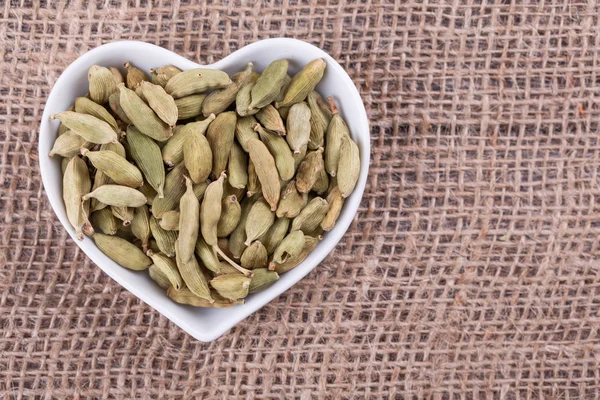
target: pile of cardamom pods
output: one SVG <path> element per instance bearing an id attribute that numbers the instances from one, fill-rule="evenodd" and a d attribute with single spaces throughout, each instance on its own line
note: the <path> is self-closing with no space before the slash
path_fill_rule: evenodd
<path id="1" fill-rule="evenodd" d="M 119 69 L 94 65 L 88 70 L 89 91 L 86 97 L 77 98 L 71 109 L 51 116 L 61 121 L 51 154 L 63 157 L 63 197 L 68 218 L 81 241 L 84 234 L 91 236 L 100 250 L 121 266 L 136 271 L 148 269 L 151 277 L 175 302 L 202 307 L 226 307 L 242 303 L 246 295 L 268 288 L 285 272 L 300 264 L 317 245 L 324 232 L 333 229 L 346 197 L 354 190 L 360 171 L 359 150 L 331 98 L 327 102 L 314 90 L 324 74 L 327 62 L 317 58 L 292 77 L 288 76 L 288 60 L 275 60 L 260 74 L 252 71 L 252 65 L 230 77 L 223 71 L 201 68 L 183 71 L 171 65 L 150 70 L 150 75 L 126 62 L 124 75 Z"/>

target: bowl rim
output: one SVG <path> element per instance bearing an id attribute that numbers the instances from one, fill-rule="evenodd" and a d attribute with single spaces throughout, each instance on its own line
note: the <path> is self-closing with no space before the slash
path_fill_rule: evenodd
<path id="1" fill-rule="evenodd" d="M 359 123 L 350 130 L 359 147 L 361 156 L 360 176 L 353 193 L 345 200 L 344 209 L 334 228 L 326 233 L 326 237 L 308 257 L 298 266 L 285 274 L 293 277 L 284 282 L 280 279 L 277 283 L 263 292 L 255 294 L 260 300 L 234 307 L 240 307 L 234 318 L 207 331 L 200 331 L 186 320 L 168 310 L 162 305 L 152 300 L 153 295 L 144 293 L 142 289 L 129 282 L 117 271 L 104 263 L 115 263 L 99 251 L 93 241 L 87 237 L 82 241 L 77 240 L 74 229 L 70 226 L 65 214 L 59 211 L 64 205 L 59 189 L 52 187 L 52 178 L 49 171 L 54 167 L 47 153 L 40 151 L 39 158 L 40 171 L 45 193 L 55 214 L 71 237 L 87 257 L 124 288 L 197 339 L 204 342 L 209 342 L 215 340 L 241 321 L 287 290 L 314 269 L 335 247 L 347 231 L 357 212 L 365 190 L 370 160 L 370 133 L 367 114 L 360 94 L 349 75 L 332 57 L 323 50 L 309 43 L 296 39 L 286 37 L 260 40 L 238 49 L 217 62 L 207 65 L 201 65 L 160 46 L 138 41 L 118 41 L 105 44 L 86 52 L 68 65 L 54 84 L 45 105 L 39 130 L 38 149 L 40 149 L 43 141 L 53 141 L 56 136 L 56 128 L 51 126 L 49 105 L 53 103 L 59 95 L 56 89 L 66 85 L 71 74 L 84 65 L 91 65 L 91 60 L 106 52 L 121 54 L 128 54 L 128 50 L 147 50 L 154 53 L 161 52 L 165 55 L 165 61 L 185 69 L 201 67 L 222 69 L 233 60 L 280 46 L 293 48 L 297 51 L 307 51 L 325 59 L 329 70 L 333 69 L 344 84 L 350 88 L 352 102 L 359 108 Z M 100 255 L 88 252 L 95 248 Z"/>

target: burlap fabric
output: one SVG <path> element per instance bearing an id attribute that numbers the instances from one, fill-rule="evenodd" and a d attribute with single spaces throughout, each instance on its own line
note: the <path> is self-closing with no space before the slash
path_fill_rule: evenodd
<path id="1" fill-rule="evenodd" d="M 60 3 L 5 1 L 0 8 L 0 205 L 2 212 L 0 275 L 0 398 L 302 398 L 398 398 L 402 395 L 438 399 L 597 398 L 600 392 L 599 343 L 600 268 L 598 263 L 600 222 L 598 210 L 600 153 L 599 141 L 600 19 L 596 2 L 565 2 L 437 1 L 391 4 L 384 2 L 228 2 L 224 4 L 137 1 L 129 4 L 109 1 Z M 41 114 L 50 88 L 67 65 L 87 50 L 113 40 L 135 39 L 161 45 L 192 60 L 209 63 L 261 38 L 286 36 L 306 40 L 326 50 L 344 66 L 360 90 L 371 120 L 371 171 L 359 215 L 332 255 L 301 282 L 212 344 L 199 343 L 118 285 L 92 264 L 69 238 L 51 210 L 39 177 L 37 142 Z"/>

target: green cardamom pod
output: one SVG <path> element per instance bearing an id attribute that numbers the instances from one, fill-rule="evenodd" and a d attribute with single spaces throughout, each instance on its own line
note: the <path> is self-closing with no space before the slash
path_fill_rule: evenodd
<path id="1" fill-rule="evenodd" d="M 228 75 L 222 71 L 210 69 L 197 68 L 178 73 L 171 78 L 165 86 L 165 91 L 175 98 L 179 98 L 193 94 L 200 93 L 210 90 L 222 88 L 231 84 L 232 82 Z"/>
<path id="2" fill-rule="evenodd" d="M 251 100 L 251 92 L 255 84 L 256 83 L 251 82 L 247 83 L 241 87 L 236 96 L 236 112 L 240 117 L 244 117 L 256 114 L 260 109 L 258 108 L 250 109 Z"/>
<path id="3" fill-rule="evenodd" d="M 305 158 L 300 164 L 296 176 L 296 187 L 300 193 L 307 193 L 312 189 L 320 175 L 320 171 L 324 169 L 323 148 L 319 148 L 318 150 L 309 152 Z"/>
<path id="4" fill-rule="evenodd" d="M 124 239 L 115 236 L 105 235 L 100 233 L 96 233 L 92 236 L 97 247 L 108 257 L 123 267 L 137 271 L 145 270 L 152 264 L 152 260 L 143 253 L 138 247 Z"/>
<path id="5" fill-rule="evenodd" d="M 120 70 L 118 68 L 114 67 L 109 67 L 109 69 L 113 76 L 115 83 L 115 92 L 116 90 L 116 85 L 121 84 L 119 83 L 124 83 L 124 79 L 122 74 Z"/>
<path id="6" fill-rule="evenodd" d="M 319 226 L 325 231 L 330 231 L 334 226 L 341 212 L 344 203 L 344 199 L 340 190 L 338 186 L 335 186 L 330 192 L 327 197 L 327 201 L 329 205 L 329 209 L 325 217 Z"/>
<path id="7" fill-rule="evenodd" d="M 143 95 L 151 109 L 156 113 L 159 118 L 169 126 L 172 127 L 177 123 L 178 117 L 178 109 L 173 97 L 166 93 L 163 87 L 144 81 L 140 86 Z"/>
<path id="8" fill-rule="evenodd" d="M 220 275 L 214 278 L 210 281 L 211 286 L 223 297 L 232 300 L 244 299 L 248 294 L 251 278 L 245 276 L 240 274 L 223 274 L 225 275 Z"/>
<path id="9" fill-rule="evenodd" d="M 147 205 L 141 205 L 143 206 L 134 209 L 134 215 L 131 224 L 132 234 L 142 242 L 142 250 L 147 251 L 150 238 L 151 234 L 150 223 L 149 224 L 150 216 L 149 211 Z"/>
<path id="10" fill-rule="evenodd" d="M 335 103 L 331 97 L 327 98 L 329 100 L 333 115 L 326 132 L 326 143 L 324 159 L 325 159 L 325 168 L 331 177 L 335 177 L 338 169 L 339 158 L 343 140 L 344 137 L 349 136 L 349 131 L 347 125 L 339 114 Z"/>
<path id="11" fill-rule="evenodd" d="M 147 205 L 151 206 L 153 205 L 153 201 L 158 195 L 154 188 L 149 185 L 147 181 L 143 183 L 145 184 L 138 188 L 137 188 L 147 199 Z"/>
<path id="12" fill-rule="evenodd" d="M 174 210 L 163 213 L 158 225 L 165 230 L 171 231 L 175 231 L 179 230 L 180 211 Z"/>
<path id="13" fill-rule="evenodd" d="M 109 105 L 111 109 L 115 114 L 118 118 L 126 124 L 132 124 L 131 120 L 127 116 L 120 104 L 120 94 L 117 89 L 109 98 Z"/>
<path id="14" fill-rule="evenodd" d="M 202 115 L 202 105 L 207 95 L 203 94 L 196 94 L 179 98 L 179 99 L 174 100 L 178 110 L 178 120 L 183 120 L 196 117 Z"/>
<path id="15" fill-rule="evenodd" d="M 217 227 L 221 214 L 222 207 L 221 202 L 223 191 L 223 183 L 226 176 L 223 172 L 219 178 L 219 179 L 209 184 L 208 188 L 207 188 L 201 205 L 200 218 L 201 232 L 204 239 L 209 246 L 217 246 Z"/>
<path id="16" fill-rule="evenodd" d="M 121 222 L 114 216 L 109 208 L 104 208 L 97 211 L 92 212 L 90 216 L 90 220 L 94 228 L 98 230 L 107 235 L 115 235 L 121 224 Z"/>
<path id="17" fill-rule="evenodd" d="M 235 135 L 235 129 L 237 121 L 237 117 L 235 112 L 225 112 L 218 115 L 215 119 L 209 126 L 206 132 L 206 138 L 209 142 L 213 157 L 212 170 L 213 176 L 218 177 L 222 172 L 226 170 L 228 161 Z"/>
<path id="18" fill-rule="evenodd" d="M 337 178 L 338 186 L 343 197 L 346 198 L 351 194 L 355 187 L 360 174 L 360 154 L 358 147 L 354 141 L 348 135 L 344 137 L 340 151 L 337 173 Z"/>
<path id="19" fill-rule="evenodd" d="M 188 289 L 197 296 L 205 299 L 209 301 L 213 301 L 209 284 L 196 258 L 193 253 L 188 262 L 183 262 L 179 250 L 182 246 L 178 244 L 176 246 L 177 250 L 176 261 L 180 274 Z"/>
<path id="20" fill-rule="evenodd" d="M 311 111 L 310 118 L 310 137 L 308 145 L 311 151 L 324 146 L 324 137 L 332 117 L 332 114 L 320 94 L 313 90 L 308 96 L 307 100 Z"/>
<path id="21" fill-rule="evenodd" d="M 82 228 L 84 224 L 89 224 L 87 218 L 89 211 L 89 203 L 85 197 L 82 202 L 82 196 L 87 195 L 91 188 L 91 182 L 88 169 L 84 161 L 78 157 L 73 157 L 67 166 L 63 179 L 63 198 L 68 219 L 70 223 L 76 231 L 76 235 L 79 240 L 83 240 L 83 232 Z"/>
<path id="22" fill-rule="evenodd" d="M 148 269 L 150 277 L 163 289 L 167 289 L 171 288 L 171 283 L 167 276 L 156 266 L 153 264 Z"/>
<path id="23" fill-rule="evenodd" d="M 294 161 L 292 152 L 285 140 L 280 136 L 265 129 L 259 124 L 257 124 L 254 129 L 258 132 L 261 140 L 267 147 L 274 159 L 281 180 L 286 181 L 290 180 L 294 175 Z"/>
<path id="24" fill-rule="evenodd" d="M 176 289 L 181 289 L 184 285 L 184 284 L 177 265 L 176 262 L 166 255 L 161 253 L 155 253 L 151 250 L 148 250 L 146 254 L 151 258 L 153 262 L 155 267 L 161 271 L 164 276 L 166 276 L 170 283 L 170 286 Z"/>
<path id="25" fill-rule="evenodd" d="M 246 238 L 245 245 L 248 246 L 255 240 L 259 238 L 268 231 L 273 224 L 275 219 L 275 214 L 271 210 L 268 204 L 263 199 L 255 203 L 250 210 L 245 224 Z"/>
<path id="26" fill-rule="evenodd" d="M 81 154 L 89 159 L 94 166 L 112 179 L 117 184 L 136 188 L 143 185 L 143 178 L 139 169 L 130 163 L 124 158 L 112 151 L 105 150 L 93 151 L 83 148 Z"/>
<path id="27" fill-rule="evenodd" d="M 70 111 L 65 111 L 51 116 L 50 119 L 59 119 L 63 125 L 64 125 L 74 133 L 80 135 L 88 142 L 99 144 L 102 144 L 112 142 L 116 142 L 118 138 L 114 129 L 106 122 L 91 115 L 78 113 Z"/>
<path id="28" fill-rule="evenodd" d="M 249 246 L 245 249 L 241 257 L 240 263 L 244 268 L 251 269 L 262 268 L 266 268 L 268 261 L 268 255 L 266 250 L 263 244 L 259 241 L 255 241 Z"/>
<path id="29" fill-rule="evenodd" d="M 150 219 L 150 228 L 153 236 L 156 241 L 157 245 L 161 252 L 165 254 L 169 257 L 174 257 L 176 252 L 175 247 L 175 243 L 177 239 L 177 231 L 168 231 L 161 228 L 158 221 L 153 215 Z"/>
<path id="30" fill-rule="evenodd" d="M 233 301 L 222 297 L 215 293 L 212 294 L 213 302 L 210 301 L 195 295 L 187 288 L 183 288 L 179 290 L 175 290 L 174 288 L 168 288 L 167 294 L 174 302 L 181 304 L 190 305 L 195 307 L 212 308 L 225 308 L 245 303 L 242 299 Z"/>
<path id="31" fill-rule="evenodd" d="M 176 209 L 179 204 L 180 199 L 186 188 L 184 175 L 185 169 L 184 163 L 179 163 L 165 176 L 164 193 L 164 198 L 155 198 L 152 205 L 152 214 L 158 218 L 161 218 L 164 212 Z"/>
<path id="32" fill-rule="evenodd" d="M 122 221 L 122 226 L 127 226 L 131 225 L 131 223 L 134 217 L 134 208 L 122 206 L 111 206 L 110 208 L 113 215 L 117 218 Z"/>
<path id="33" fill-rule="evenodd" d="M 90 193 L 83 196 L 84 201 L 92 198 L 96 198 L 102 203 L 112 206 L 134 207 L 139 207 L 146 204 L 147 198 L 139 191 L 127 186 L 109 184 L 105 184 L 97 188 Z"/>
<path id="34" fill-rule="evenodd" d="M 292 231 L 286 236 L 275 250 L 272 257 L 273 263 L 277 264 L 281 264 L 287 262 L 291 258 L 296 257 L 304 249 L 305 243 L 305 234 L 301 231 Z"/>
<path id="35" fill-rule="evenodd" d="M 204 135 L 208 128 L 215 119 L 213 114 L 204 120 L 190 123 L 176 128 L 174 135 L 170 138 L 162 149 L 162 155 L 164 163 L 170 166 L 178 164 L 183 160 L 184 156 L 183 151 L 188 137 L 194 133 Z"/>
<path id="36" fill-rule="evenodd" d="M 159 69 L 150 69 L 151 74 L 153 78 L 153 83 L 157 84 L 163 87 L 165 87 L 168 81 L 174 76 L 182 71 L 178 68 L 172 65 L 168 65 L 157 68 Z"/>
<path id="37" fill-rule="evenodd" d="M 260 110 L 256 115 L 256 117 L 264 127 L 264 128 L 281 136 L 286 135 L 286 129 L 282 119 L 277 110 L 271 105 L 269 104 L 260 109 Z"/>
<path id="38" fill-rule="evenodd" d="M 270 264 L 269 267 L 270 271 L 274 268 L 278 274 L 282 274 L 289 271 L 302 263 L 306 258 L 314 249 L 318 244 L 322 237 L 314 237 L 305 235 L 305 244 L 303 250 L 299 254 L 294 257 L 289 258 L 287 261 L 281 264 Z"/>
<path id="39" fill-rule="evenodd" d="M 165 172 L 160 147 L 149 137 L 143 134 L 133 126 L 129 126 L 127 130 L 127 142 L 129 146 L 129 152 L 146 179 L 149 185 L 155 189 L 160 199 L 164 197 Z"/>
<path id="40" fill-rule="evenodd" d="M 286 78 L 289 64 L 287 60 L 283 59 L 274 61 L 263 71 L 252 89 L 251 94 L 252 101 L 248 109 L 261 108 L 272 102 L 277 98 Z"/>
<path id="41" fill-rule="evenodd" d="M 239 222 L 241 214 L 241 206 L 237 200 L 236 196 L 227 196 L 222 199 L 221 215 L 217 225 L 217 237 L 226 237 L 235 229 Z"/>
<path id="42" fill-rule="evenodd" d="M 298 216 L 293 219 L 292 224 L 292 231 L 300 230 L 306 233 L 310 233 L 318 228 L 325 217 L 329 209 L 328 201 L 320 197 L 314 197 L 302 210 Z"/>
<path id="43" fill-rule="evenodd" d="M 248 183 L 248 158 L 247 154 L 235 140 L 234 140 L 228 162 L 228 182 L 233 188 L 240 189 L 243 191 Z"/>
<path id="44" fill-rule="evenodd" d="M 279 174 L 273 157 L 266 146 L 259 139 L 250 139 L 248 142 L 248 146 L 249 154 L 262 188 L 262 193 L 265 199 L 270 204 L 272 212 L 276 210 L 280 194 L 280 187 Z"/>
<path id="45" fill-rule="evenodd" d="M 194 131 L 189 134 L 183 147 L 183 159 L 186 167 L 193 182 L 197 184 L 206 181 L 211 173 L 213 162 L 213 154 L 209 143 L 206 137 L 199 131 Z"/>
<path id="46" fill-rule="evenodd" d="M 286 122 L 287 128 L 287 132 L 286 139 L 291 149 L 293 150 L 294 154 L 300 154 L 302 148 L 308 144 L 311 130 L 310 123 L 311 111 L 308 105 L 304 101 L 291 106 Z"/>
<path id="47" fill-rule="evenodd" d="M 185 177 L 186 181 L 186 191 L 180 201 L 179 241 L 179 247 L 177 250 L 183 264 L 188 263 L 193 256 L 199 230 L 200 204 L 193 191 L 192 182 L 189 178 Z"/>
<path id="48" fill-rule="evenodd" d="M 203 238 L 199 235 L 195 248 L 195 252 L 198 257 L 202 262 L 205 267 L 214 273 L 217 274 L 221 273 L 221 265 L 218 258 L 214 248 L 208 245 Z"/>
<path id="49" fill-rule="evenodd" d="M 320 58 L 310 62 L 298 73 L 293 77 L 289 84 L 282 102 L 277 103 L 277 107 L 287 107 L 305 100 L 310 92 L 313 91 L 316 86 L 320 81 L 324 73 L 327 64 L 324 59 Z"/>
<path id="50" fill-rule="evenodd" d="M 321 169 L 315 182 L 312 188 L 313 191 L 320 195 L 324 194 L 328 189 L 329 187 L 329 176 L 325 170 L 326 169 Z"/>
<path id="51" fill-rule="evenodd" d="M 144 81 L 148 81 L 148 78 L 144 72 L 138 68 L 134 67 L 130 62 L 125 62 L 124 67 L 126 70 L 126 74 L 125 81 L 128 89 L 134 90 L 140 86 Z"/>
<path id="52" fill-rule="evenodd" d="M 308 201 L 308 195 L 299 193 L 296 187 L 296 182 L 293 180 L 288 182 L 286 186 L 282 191 L 281 200 L 277 209 L 276 214 L 278 218 L 286 217 L 287 218 L 295 218 L 306 205 Z"/>
<path id="53" fill-rule="evenodd" d="M 73 157 L 79 154 L 81 148 L 89 148 L 94 144 L 87 141 L 81 136 L 76 134 L 71 131 L 68 131 L 57 137 L 49 154 L 50 157 L 57 155 L 68 158 Z"/>
<path id="54" fill-rule="evenodd" d="M 234 230 L 230 235 L 229 240 L 229 249 L 231 253 L 236 259 L 240 259 L 242 254 L 246 247 L 245 243 L 246 239 L 246 224 L 249 213 L 253 205 L 257 201 L 258 195 L 253 198 L 246 198 L 241 201 L 241 211 L 240 220 L 238 224 Z"/>
<path id="55" fill-rule="evenodd" d="M 120 131 L 117 123 L 113 116 L 102 106 L 95 102 L 87 98 L 83 97 L 78 97 L 75 102 L 75 112 L 85 114 L 91 115 L 109 124 L 115 131 Z"/>
<path id="56" fill-rule="evenodd" d="M 249 294 L 256 293 L 266 289 L 276 282 L 279 278 L 278 272 L 268 270 L 264 268 L 253 270 L 253 274 L 251 278 L 249 289 Z"/>
<path id="57" fill-rule="evenodd" d="M 252 116 L 245 116 L 247 117 L 238 118 L 236 125 L 235 134 L 236 138 L 244 150 L 244 151 L 248 152 L 247 143 L 250 138 L 258 139 L 259 137 L 255 130 L 254 132 L 254 127 L 257 123 L 257 120 Z"/>
<path id="58" fill-rule="evenodd" d="M 286 235 L 289 229 L 290 223 L 290 218 L 277 218 L 273 224 L 265 234 L 261 236 L 259 240 L 263 243 L 269 255 L 273 253 L 276 247 L 279 245 Z"/>
<path id="59" fill-rule="evenodd" d="M 232 76 L 232 83 L 223 89 L 218 89 L 210 93 L 206 98 L 202 106 L 202 112 L 205 117 L 213 113 L 216 115 L 226 110 L 236 99 L 237 94 L 240 88 L 251 81 L 252 70 L 253 64 L 250 62 L 245 70 Z"/>
<path id="60" fill-rule="evenodd" d="M 170 127 L 164 123 L 146 103 L 132 90 L 127 88 L 122 83 L 118 86 L 120 93 L 120 106 L 134 126 L 142 133 L 158 141 L 165 141 L 172 135 L 172 131 Z"/>
<path id="61" fill-rule="evenodd" d="M 92 65 L 88 71 L 89 91 L 90 97 L 96 104 L 103 104 L 107 102 L 110 95 L 116 91 L 116 83 L 112 72 L 107 68 L 96 65 Z"/>

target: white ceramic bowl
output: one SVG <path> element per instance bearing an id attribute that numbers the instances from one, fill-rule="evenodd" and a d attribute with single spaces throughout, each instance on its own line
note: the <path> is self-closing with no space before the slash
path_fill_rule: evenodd
<path id="1" fill-rule="evenodd" d="M 81 56 L 67 68 L 56 82 L 47 102 L 41 122 L 39 146 L 41 172 L 44 186 L 51 204 L 59 219 L 73 239 L 92 261 L 123 286 L 200 341 L 212 341 L 293 285 L 315 268 L 332 250 L 345 233 L 357 211 L 365 186 L 368 172 L 370 152 L 369 129 L 367 115 L 359 93 L 350 78 L 339 64 L 322 50 L 310 44 L 294 39 L 281 38 L 260 41 L 247 46 L 213 64 L 204 67 L 224 70 L 230 74 L 243 70 L 249 61 L 254 62 L 254 71 L 262 71 L 273 60 L 286 58 L 290 61 L 290 73 L 297 73 L 303 65 L 316 58 L 324 58 L 327 62 L 326 72 L 317 89 L 323 96 L 333 96 L 361 152 L 361 173 L 356 189 L 348 199 L 333 230 L 325 234 L 324 238 L 303 263 L 280 277 L 279 281 L 266 290 L 249 296 L 245 304 L 223 309 L 203 309 L 180 305 L 170 300 L 164 291 L 151 280 L 147 272 L 134 272 L 120 266 L 100 252 L 91 239 L 77 240 L 73 229 L 68 222 L 62 198 L 62 181 L 60 157 L 50 158 L 48 154 L 56 137 L 59 122 L 48 120 L 51 115 L 65 110 L 73 103 L 76 97 L 85 95 L 88 91 L 87 74 L 88 68 L 94 64 L 121 68 L 125 60 L 146 71 L 153 67 L 172 64 L 184 70 L 198 67 L 199 65 L 167 50 L 150 44 L 132 41 L 115 42 L 98 47 Z"/>

